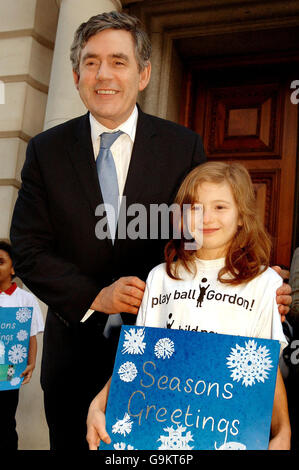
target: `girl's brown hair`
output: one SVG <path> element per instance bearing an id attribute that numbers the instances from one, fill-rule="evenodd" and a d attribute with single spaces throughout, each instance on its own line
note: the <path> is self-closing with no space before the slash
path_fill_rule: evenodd
<path id="1" fill-rule="evenodd" d="M 198 186 L 204 182 L 220 183 L 227 182 L 230 186 L 238 208 L 240 220 L 242 224 L 238 229 L 229 247 L 225 261 L 225 266 L 219 271 L 218 280 L 223 283 L 234 285 L 238 285 L 249 281 L 267 269 L 270 261 L 271 247 L 271 241 L 257 213 L 256 199 L 252 182 L 249 174 L 245 167 L 239 163 L 207 162 L 193 169 L 185 178 L 178 191 L 175 202 L 181 209 L 180 214 L 183 214 L 183 204 L 193 204 L 197 202 Z M 167 273 L 172 279 L 179 279 L 178 272 L 179 267 L 182 266 L 190 272 L 194 272 L 194 261 L 196 257 L 196 250 L 184 250 L 184 244 L 186 243 L 183 217 L 181 215 L 179 220 L 173 220 L 175 228 L 180 227 L 181 237 L 170 240 L 164 250 Z"/>

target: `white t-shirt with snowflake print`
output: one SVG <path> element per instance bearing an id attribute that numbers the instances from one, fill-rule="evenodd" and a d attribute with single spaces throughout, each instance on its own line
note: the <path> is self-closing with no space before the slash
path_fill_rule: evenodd
<path id="1" fill-rule="evenodd" d="M 224 258 L 213 260 L 195 260 L 197 272 L 195 276 L 182 268 L 179 272 L 181 280 L 173 280 L 167 275 L 165 262 L 152 269 L 147 278 L 144 296 L 137 316 L 136 325 L 143 326 L 210 332 L 224 334 L 245 336 L 279 340 L 283 348 L 287 343 L 282 328 L 281 319 L 276 301 L 276 289 L 282 285 L 282 279 L 273 269 L 269 268 L 250 282 L 236 286 L 224 284 L 217 280 L 219 270 L 224 266 Z"/>

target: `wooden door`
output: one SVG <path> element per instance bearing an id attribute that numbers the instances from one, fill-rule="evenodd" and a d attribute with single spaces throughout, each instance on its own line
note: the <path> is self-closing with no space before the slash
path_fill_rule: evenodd
<path id="1" fill-rule="evenodd" d="M 290 96 L 292 92 L 289 85 L 294 78 L 294 64 L 278 63 L 264 65 L 261 60 L 257 64 L 239 63 L 227 60 L 217 64 L 207 62 L 190 67 L 185 82 L 185 93 L 182 107 L 181 122 L 201 134 L 208 160 L 232 161 L 236 160 L 244 164 L 250 172 L 256 191 L 259 213 L 273 239 L 273 248 L 272 263 L 290 266 L 293 226 L 297 144 L 297 121 L 298 107 L 291 103 Z"/>

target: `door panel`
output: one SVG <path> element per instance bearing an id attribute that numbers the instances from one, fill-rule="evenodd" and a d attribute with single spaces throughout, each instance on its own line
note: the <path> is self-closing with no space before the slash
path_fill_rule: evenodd
<path id="1" fill-rule="evenodd" d="M 281 91 L 278 84 L 242 86 L 209 89 L 207 93 L 207 103 L 204 136 L 204 143 L 206 151 L 211 159 L 227 158 L 233 155 L 235 159 L 272 158 L 279 158 L 280 140 L 280 124 L 282 109 Z"/>

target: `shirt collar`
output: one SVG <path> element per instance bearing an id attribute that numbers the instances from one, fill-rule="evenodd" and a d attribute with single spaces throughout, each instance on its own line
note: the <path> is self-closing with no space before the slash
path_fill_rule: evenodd
<path id="1" fill-rule="evenodd" d="M 0 289 L 0 293 L 4 293 L 3 292 L 8 295 L 12 295 L 13 293 L 16 290 L 17 286 L 17 285 L 14 281 L 9 288 L 4 291 L 1 291 Z"/>
<path id="2" fill-rule="evenodd" d="M 134 109 L 128 119 L 117 127 L 118 128 L 113 129 L 113 132 L 120 130 L 124 132 L 125 134 L 129 135 L 130 139 L 134 142 L 136 131 L 138 115 L 138 110 L 136 104 Z M 100 135 L 104 132 L 111 132 L 112 130 L 107 128 L 97 121 L 91 113 L 89 113 L 90 124 L 91 128 L 91 134 L 92 142 L 94 143 Z"/>

